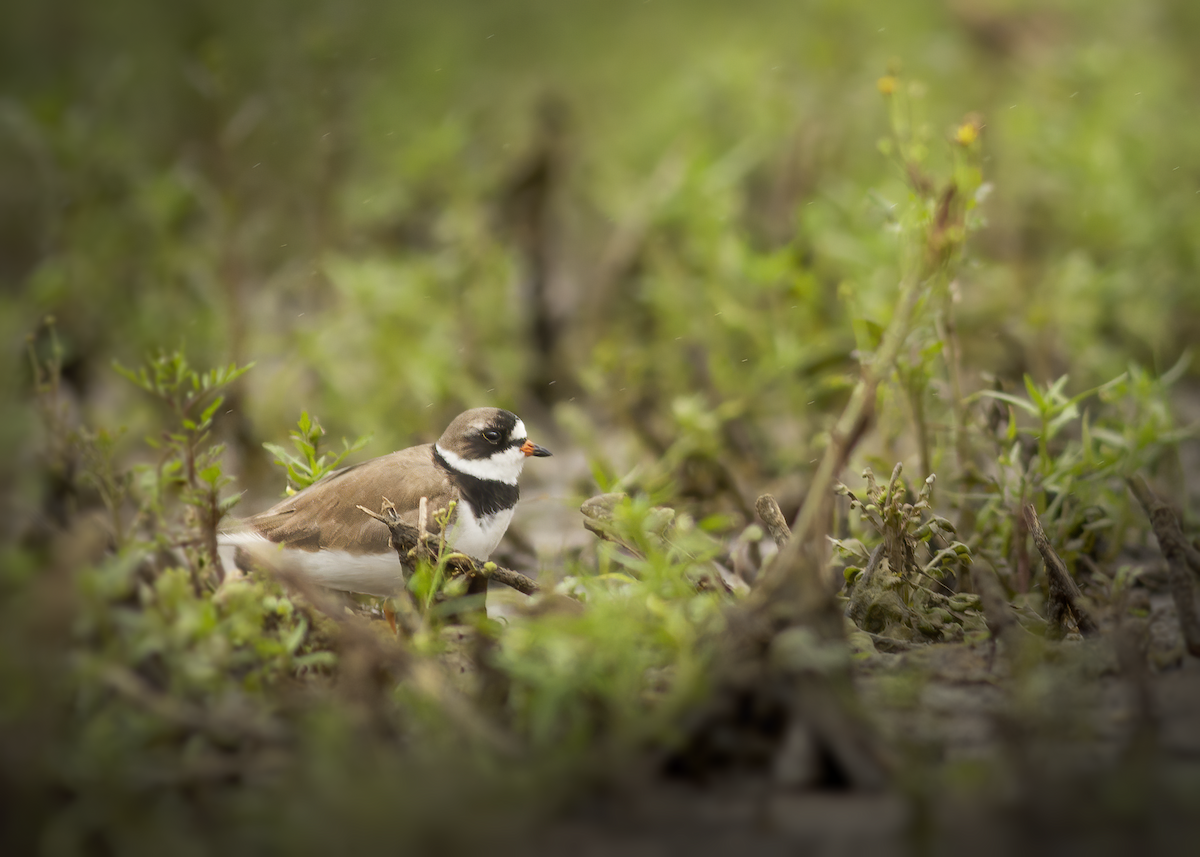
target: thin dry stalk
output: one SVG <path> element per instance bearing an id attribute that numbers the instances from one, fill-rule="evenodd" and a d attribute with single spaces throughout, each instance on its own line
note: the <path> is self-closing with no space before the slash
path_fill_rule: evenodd
<path id="1" fill-rule="evenodd" d="M 541 589 L 535 581 L 518 572 L 456 552 L 447 557 L 446 573 L 449 577 L 466 576 L 471 578 L 495 580 L 528 595 L 533 595 Z M 380 514 L 359 505 L 358 509 L 387 526 L 391 534 L 392 543 L 402 564 L 408 567 L 413 563 L 413 552 L 426 549 L 420 530 L 400 521 L 394 506 L 385 499 Z"/>
<path id="2" fill-rule="evenodd" d="M 1050 619 L 1058 628 L 1064 628 L 1068 615 L 1073 619 L 1080 632 L 1086 636 L 1095 634 L 1099 629 L 1082 605 L 1083 596 L 1063 561 L 1054 550 L 1045 534 L 1033 504 L 1027 504 L 1024 508 L 1024 517 L 1035 544 L 1045 563 L 1049 585 L 1050 605 Z"/>
<path id="3" fill-rule="evenodd" d="M 796 586 L 801 614 L 822 611 L 833 601 L 833 593 L 819 576 L 821 550 L 818 541 L 824 534 L 817 532 L 817 522 L 828 520 L 829 504 L 836 477 L 869 424 L 873 413 L 878 385 L 891 372 L 909 329 L 913 313 L 922 292 L 923 279 L 908 277 L 901 284 L 901 292 L 894 316 L 873 359 L 864 365 L 862 374 L 832 432 L 830 442 L 812 480 L 803 504 L 792 526 L 793 535 L 767 570 L 759 590 L 765 600 L 772 600 L 785 588 Z"/>
<path id="4" fill-rule="evenodd" d="M 1192 574 L 1200 575 L 1200 553 L 1188 543 L 1172 510 L 1154 494 L 1139 474 L 1127 480 L 1130 489 L 1148 514 L 1161 551 L 1168 564 L 1168 578 L 1186 646 L 1191 656 L 1200 657 L 1200 618 L 1197 613 Z"/>
<path id="5" fill-rule="evenodd" d="M 777 547 L 782 549 L 791 537 L 791 531 L 775 498 L 769 494 L 763 494 L 757 498 L 755 506 L 757 514 L 767 528 Z"/>

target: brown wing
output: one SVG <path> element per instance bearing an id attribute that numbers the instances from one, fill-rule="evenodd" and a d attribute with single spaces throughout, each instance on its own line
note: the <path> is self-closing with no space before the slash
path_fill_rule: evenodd
<path id="1" fill-rule="evenodd" d="M 335 549 L 357 554 L 387 552 L 389 536 L 387 527 L 358 509 L 358 504 L 378 512 L 385 497 L 392 501 L 405 523 L 416 526 L 420 497 L 428 497 L 430 514 L 458 496 L 444 472 L 434 464 L 431 443 L 402 450 L 331 473 L 323 479 L 271 508 L 246 520 L 244 524 L 271 541 L 306 550 Z"/>

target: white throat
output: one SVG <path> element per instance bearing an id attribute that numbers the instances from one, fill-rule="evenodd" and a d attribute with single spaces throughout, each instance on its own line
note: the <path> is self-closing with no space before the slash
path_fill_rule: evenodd
<path id="1" fill-rule="evenodd" d="M 512 447 L 499 451 L 485 459 L 466 459 L 442 447 L 438 444 L 435 449 L 449 467 L 460 473 L 484 480 L 499 482 L 515 486 L 523 468 L 526 456 L 518 447 Z"/>
<path id="2" fill-rule="evenodd" d="M 469 503 L 462 503 L 458 508 L 455 522 L 448 533 L 448 541 L 454 549 L 478 559 L 488 559 L 501 540 L 514 514 L 514 508 L 505 509 L 477 519 Z"/>

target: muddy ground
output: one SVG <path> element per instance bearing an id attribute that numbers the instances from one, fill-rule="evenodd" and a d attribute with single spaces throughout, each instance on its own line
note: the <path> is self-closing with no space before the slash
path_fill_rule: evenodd
<path id="1" fill-rule="evenodd" d="M 927 645 L 904 653 L 866 655 L 854 666 L 856 689 L 893 765 L 893 786 L 878 792 L 851 791 L 826 782 L 816 789 L 788 789 L 768 770 L 714 776 L 701 783 L 658 774 L 602 789 L 527 845 L 536 853 L 572 855 L 748 854 L 783 855 L 1030 854 L 1099 855 L 1200 853 L 1200 662 L 1184 654 L 1170 597 L 1154 592 L 1148 619 L 1144 705 L 1139 700 L 1138 679 L 1120 670 L 1111 635 L 1037 645 L 1038 659 L 1031 663 L 988 642 Z"/>

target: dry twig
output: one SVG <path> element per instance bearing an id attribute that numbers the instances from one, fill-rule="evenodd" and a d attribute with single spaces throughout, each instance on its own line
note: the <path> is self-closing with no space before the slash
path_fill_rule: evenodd
<path id="1" fill-rule="evenodd" d="M 1190 572 L 1200 576 L 1200 553 L 1188 543 L 1172 510 L 1153 493 L 1140 474 L 1126 480 L 1132 492 L 1148 514 L 1161 551 L 1168 564 L 1168 578 L 1186 646 L 1190 654 L 1200 658 L 1200 618 L 1197 614 L 1193 582 Z"/>
<path id="2" fill-rule="evenodd" d="M 1072 617 L 1080 632 L 1086 636 L 1098 632 L 1098 627 L 1082 605 L 1083 596 L 1063 561 L 1054 550 L 1045 534 L 1033 504 L 1027 504 L 1024 508 L 1024 517 L 1035 544 L 1045 563 L 1049 585 L 1050 605 L 1050 619 L 1058 628 L 1063 628 L 1068 614 Z"/>
<path id="3" fill-rule="evenodd" d="M 523 574 L 456 552 L 449 555 L 446 562 L 446 572 L 450 577 L 467 576 L 472 578 L 494 580 L 511 587 L 527 595 L 532 595 L 540 590 L 538 584 Z M 401 563 L 407 567 L 412 565 L 414 551 L 428 549 L 418 529 L 400 521 L 394 506 L 385 499 L 380 514 L 360 505 L 357 508 L 387 526 L 391 534 L 391 540 Z"/>
<path id="4" fill-rule="evenodd" d="M 769 494 L 763 494 L 757 498 L 755 508 L 759 517 L 763 522 L 777 546 L 782 549 L 791 536 L 791 531 L 775 498 Z"/>
<path id="5" fill-rule="evenodd" d="M 731 626 L 735 669 L 745 675 L 756 674 L 763 652 L 770 649 L 772 639 L 785 628 L 805 629 L 833 649 L 844 645 L 843 617 L 831 582 L 821 573 L 825 565 L 825 531 L 831 516 L 832 490 L 839 473 L 873 419 L 876 394 L 879 384 L 892 370 L 923 289 L 924 275 L 910 275 L 902 281 L 895 314 L 873 358 L 863 363 L 862 374 L 831 433 L 831 439 L 809 485 L 808 493 L 791 527 L 792 531 Z M 852 685 L 848 660 L 827 670 L 797 670 L 788 675 L 787 714 L 797 728 L 806 728 L 853 787 L 876 788 L 889 779 L 893 767 L 863 713 Z M 760 693 L 769 693 L 769 679 L 755 688 Z"/>

